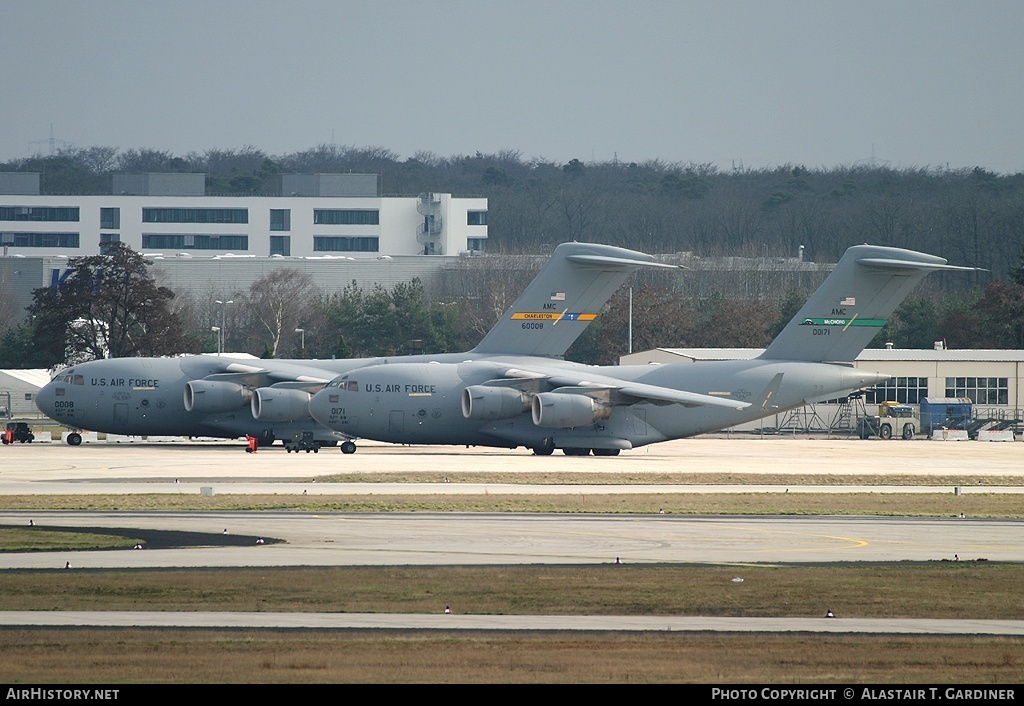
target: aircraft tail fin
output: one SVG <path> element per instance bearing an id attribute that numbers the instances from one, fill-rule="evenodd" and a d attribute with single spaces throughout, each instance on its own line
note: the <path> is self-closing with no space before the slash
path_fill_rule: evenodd
<path id="1" fill-rule="evenodd" d="M 909 250 L 888 247 L 861 245 L 849 248 L 831 273 L 760 357 L 764 359 L 818 362 L 852 362 L 884 325 L 889 317 L 921 279 L 932 271 L 943 270 L 972 271 L 976 268 L 947 265 L 943 258 Z"/>
<path id="2" fill-rule="evenodd" d="M 654 262 L 653 257 L 644 253 L 606 245 L 571 242 L 557 246 L 549 262 L 472 352 L 486 354 L 544 356 L 561 357 L 593 320 L 610 297 L 637 267 L 656 267 L 678 269 L 677 266 Z"/>

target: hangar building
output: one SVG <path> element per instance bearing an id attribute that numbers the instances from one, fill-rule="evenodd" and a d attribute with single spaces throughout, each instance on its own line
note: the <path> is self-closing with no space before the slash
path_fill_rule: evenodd
<path id="1" fill-rule="evenodd" d="M 853 366 L 892 375 L 890 382 L 878 386 L 864 395 L 859 413 L 870 415 L 876 414 L 875 405 L 885 401 L 919 405 L 923 399 L 968 398 L 973 402 L 975 419 L 1024 420 L 1024 350 L 948 350 L 940 342 L 932 349 L 865 349 L 856 359 Z M 839 401 L 825 401 L 741 427 L 741 431 L 763 426 L 804 431 L 824 431 L 847 427 L 849 420 L 843 416 L 859 411 Z M 700 361 L 751 359 L 761 354 L 764 349 L 659 348 L 624 356 L 619 360 L 622 365 L 679 363 L 684 364 Z"/>

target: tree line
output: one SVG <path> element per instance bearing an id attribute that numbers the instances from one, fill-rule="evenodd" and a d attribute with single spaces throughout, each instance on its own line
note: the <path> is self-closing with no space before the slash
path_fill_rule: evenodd
<path id="1" fill-rule="evenodd" d="M 274 157 L 253 146 L 233 150 L 217 149 L 177 156 L 157 149 L 65 148 L 50 156 L 37 156 L 0 163 L 0 171 L 40 172 L 44 194 L 110 193 L 113 173 L 205 172 L 208 194 L 278 194 L 281 173 L 378 173 L 383 194 L 414 194 L 431 191 L 488 197 L 489 247 L 495 252 L 526 253 L 569 240 L 598 242 L 658 253 L 691 251 L 701 255 L 794 256 L 802 245 L 805 258 L 834 263 L 850 245 L 863 243 L 923 250 L 962 264 L 986 269 L 972 284 L 981 285 L 1009 277 L 1009 270 L 1024 249 L 1024 173 L 1003 176 L 984 169 L 912 168 L 860 165 L 810 169 L 793 163 L 765 169 L 719 168 L 713 164 L 609 161 L 587 163 L 577 159 L 561 164 L 542 159 L 524 159 L 518 151 L 444 157 L 425 151 L 403 159 L 387 148 L 322 145 L 307 150 Z"/>

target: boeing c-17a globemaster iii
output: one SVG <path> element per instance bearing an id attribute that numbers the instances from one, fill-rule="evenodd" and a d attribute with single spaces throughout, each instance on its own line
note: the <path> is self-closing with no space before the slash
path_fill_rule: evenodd
<path id="1" fill-rule="evenodd" d="M 507 335 L 526 335 L 528 322 L 545 320 L 545 310 L 520 300 L 502 321 L 524 321 L 523 331 L 504 329 L 501 339 L 490 337 L 462 361 L 404 362 L 364 366 L 341 375 L 314 395 L 307 408 L 324 425 L 350 437 L 405 444 L 449 444 L 531 448 L 544 456 L 557 448 L 567 455 L 615 455 L 624 450 L 726 428 L 813 402 L 836 398 L 888 380 L 890 376 L 854 368 L 851 363 L 920 280 L 934 270 L 973 270 L 950 265 L 940 257 L 902 249 L 864 245 L 849 248 L 825 281 L 762 354 L 755 359 L 652 366 L 589 366 L 533 355 L 506 355 Z M 570 320 L 564 312 L 585 310 L 568 307 L 551 326 Z M 345 448 L 355 450 L 352 440 Z"/>
<path id="2" fill-rule="evenodd" d="M 475 349 L 465 353 L 351 360 L 249 360 L 218 356 L 94 361 L 65 370 L 39 392 L 36 403 L 44 413 L 70 426 L 129 435 L 256 436 L 264 441 L 308 435 L 318 443 L 342 440 L 341 451 L 352 454 L 357 437 L 404 444 L 448 444 L 530 448 L 545 455 L 557 448 L 569 455 L 615 455 L 621 450 L 722 429 L 817 401 L 834 398 L 887 380 L 889 376 L 853 368 L 852 362 L 917 283 L 932 270 L 971 270 L 946 264 L 943 258 L 907 250 L 866 245 L 849 248 L 831 274 L 762 355 L 755 359 L 659 366 L 585 366 L 560 359 L 609 297 L 637 266 L 659 266 L 649 255 L 607 246 L 570 243 L 559 246 L 544 269 Z"/>
<path id="3" fill-rule="evenodd" d="M 673 268 L 644 253 L 605 245 L 568 243 L 557 246 L 547 264 L 503 317 L 472 351 L 460 353 L 336 360 L 258 360 L 220 355 L 185 356 L 173 358 L 121 358 L 87 362 L 62 370 L 37 395 L 36 404 L 43 413 L 68 427 L 132 436 L 155 435 L 232 438 L 251 436 L 264 445 L 281 438 L 290 449 L 318 450 L 321 444 L 343 441 L 342 450 L 350 454 L 355 448 L 348 433 L 329 430 L 312 419 L 307 406 L 312 395 L 337 376 L 365 366 L 380 367 L 396 363 L 451 365 L 474 360 L 551 362 L 560 358 L 594 318 L 608 299 L 637 267 Z M 82 436 L 75 431 L 67 437 L 72 446 L 81 442 Z"/>

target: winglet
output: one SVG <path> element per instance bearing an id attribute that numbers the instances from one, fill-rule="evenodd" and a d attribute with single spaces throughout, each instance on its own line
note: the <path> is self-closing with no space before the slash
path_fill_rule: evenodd
<path id="1" fill-rule="evenodd" d="M 769 404 L 772 396 L 777 392 L 781 384 L 784 373 L 777 373 L 766 387 L 759 398 L 757 406 L 766 411 L 773 409 L 777 409 L 777 406 Z"/>

